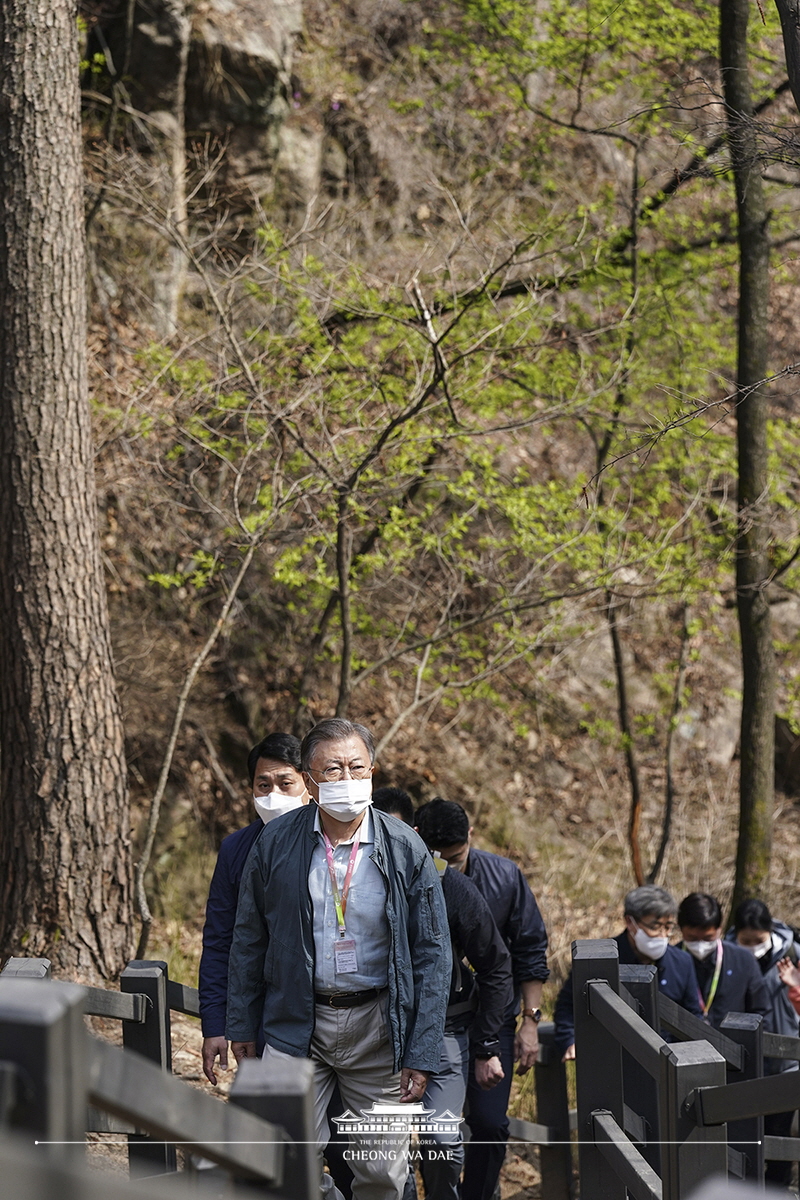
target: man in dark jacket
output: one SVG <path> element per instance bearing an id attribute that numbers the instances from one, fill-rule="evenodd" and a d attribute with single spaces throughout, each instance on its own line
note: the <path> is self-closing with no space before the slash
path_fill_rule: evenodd
<path id="1" fill-rule="evenodd" d="M 448 1114 L 459 1119 L 463 1111 L 471 1054 L 475 1060 L 480 1086 L 489 1091 L 503 1080 L 499 1034 L 513 996 L 511 959 L 485 900 L 475 886 L 460 872 L 449 869 L 442 858 L 434 858 L 441 879 L 453 952 L 453 963 L 439 1070 L 430 1075 L 423 1101 L 424 1109 L 434 1112 L 434 1121 Z M 427 1200 L 458 1200 L 458 1187 L 464 1156 L 459 1129 L 454 1128 L 420 1137 L 421 1168 Z M 411 798 L 399 788 L 385 787 L 374 792 L 374 806 L 410 825 L 415 820 Z M 417 1194 L 412 1170 L 403 1200 L 411 1200 Z"/>
<path id="2" fill-rule="evenodd" d="M 257 837 L 272 820 L 309 803 L 309 795 L 301 773 L 300 740 L 289 733 L 276 732 L 266 736 L 249 751 L 247 767 L 257 818 L 245 827 L 230 834 L 222 842 L 209 891 L 203 935 L 203 948 L 199 969 L 199 1002 L 203 1040 L 202 1051 L 203 1072 L 212 1084 L 216 1084 L 215 1064 L 218 1056 L 220 1069 L 228 1069 L 228 1043 L 225 1035 L 229 957 L 241 880 L 246 860 Z M 346 1200 L 351 1198 L 352 1173 L 343 1155 L 348 1144 L 346 1137 L 340 1137 L 333 1126 L 324 1156 L 337 1186 Z M 344 1110 L 337 1088 L 332 1095 L 329 1114 L 336 1118 Z M 257 1050 L 263 1052 L 263 1037 L 258 1033 Z"/>
<path id="3" fill-rule="evenodd" d="M 203 1040 L 202 1057 L 204 1073 L 212 1084 L 216 1084 L 215 1063 L 218 1055 L 221 1069 L 228 1068 L 228 1044 L 225 1035 L 229 957 L 241 879 L 245 863 L 254 842 L 270 820 L 308 802 L 309 797 L 301 772 L 299 739 L 289 734 L 277 732 L 266 736 L 249 752 L 247 764 L 257 818 L 245 827 L 230 834 L 222 842 L 210 887 L 203 931 L 203 948 L 199 970 L 199 1003 Z"/>
<path id="4" fill-rule="evenodd" d="M 728 1013 L 756 1013 L 767 1019 L 770 1011 L 769 997 L 763 977 L 753 954 L 735 943 L 722 940 L 722 915 L 720 906 L 715 897 L 704 893 L 690 893 L 681 903 L 678 910 L 678 921 L 682 937 L 682 949 L 688 951 L 693 963 L 700 1006 L 704 1016 L 717 1029 Z"/>
<path id="5" fill-rule="evenodd" d="M 702 1016 L 694 973 L 690 957 L 668 943 L 674 927 L 676 903 L 671 894 L 661 887 L 643 886 L 629 891 L 624 900 L 625 929 L 615 938 L 619 949 L 619 963 L 629 965 L 652 964 L 656 966 L 660 992 L 698 1017 Z M 565 1060 L 575 1058 L 573 992 L 571 974 L 561 989 L 555 1009 L 555 1045 Z"/>
<path id="6" fill-rule="evenodd" d="M 274 820 L 257 839 L 244 869 L 230 955 L 226 1029 L 236 1059 L 255 1056 L 258 1031 L 263 1030 L 266 1058 L 309 1057 L 314 1064 L 316 1133 L 321 1146 L 327 1141 L 326 1107 L 337 1080 L 346 1108 L 367 1117 L 368 1130 L 353 1129 L 354 1200 L 400 1200 L 407 1175 L 406 1134 L 398 1128 L 397 1104 L 418 1103 L 439 1061 L 447 996 L 442 984 L 450 975 L 451 962 L 442 889 L 429 853 L 415 832 L 371 807 L 374 744 L 368 729 L 337 718 L 318 723 L 305 737 L 301 749 L 303 775 L 314 804 Z"/>
<path id="7" fill-rule="evenodd" d="M 471 843 L 472 830 L 465 810 L 459 804 L 437 798 L 416 811 L 416 825 L 426 845 L 469 880 L 483 896 L 511 957 L 515 992 L 499 1033 L 502 1079 L 487 1091 L 480 1058 L 474 1054 L 467 1091 L 466 1120 L 472 1137 L 467 1145 L 461 1195 L 463 1200 L 491 1200 L 501 1171 L 509 1129 L 507 1113 L 514 1061 L 518 1061 L 518 1074 L 524 1074 L 537 1060 L 541 989 L 550 972 L 546 964 L 547 934 L 533 893 L 519 868 L 506 858 L 474 848 Z M 522 1020 L 516 1028 L 521 996 Z"/>

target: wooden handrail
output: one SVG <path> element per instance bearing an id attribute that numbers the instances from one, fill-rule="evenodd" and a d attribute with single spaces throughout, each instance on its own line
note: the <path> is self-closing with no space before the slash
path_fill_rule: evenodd
<path id="1" fill-rule="evenodd" d="M 168 979 L 167 984 L 167 999 L 170 1010 L 178 1011 L 191 1016 L 199 1017 L 199 989 Z"/>
<path id="2" fill-rule="evenodd" d="M 742 1069 L 744 1062 L 744 1053 L 741 1047 L 714 1027 L 704 1022 L 661 993 L 659 993 L 658 1000 L 659 1017 L 663 1025 L 673 1034 L 686 1041 L 707 1041 L 723 1056 L 728 1064 L 738 1070 Z"/>
<path id="3" fill-rule="evenodd" d="M 132 1021 L 136 1023 L 145 1023 L 149 1002 L 148 997 L 142 994 L 114 992 L 103 988 L 86 987 L 87 996 L 84 1011 L 89 1015 Z"/>
<path id="4" fill-rule="evenodd" d="M 98 1108 L 130 1122 L 151 1135 L 197 1152 L 240 1177 L 261 1180 L 277 1188 L 282 1185 L 284 1153 L 286 1138 L 282 1129 L 229 1104 L 222 1104 L 215 1098 L 189 1087 L 182 1081 L 141 1057 L 94 1038 L 89 1038 L 89 1101 Z"/>

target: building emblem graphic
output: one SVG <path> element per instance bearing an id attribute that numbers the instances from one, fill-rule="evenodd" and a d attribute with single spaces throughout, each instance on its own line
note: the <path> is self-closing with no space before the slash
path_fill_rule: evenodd
<path id="1" fill-rule="evenodd" d="M 371 1109 L 364 1110 L 357 1116 L 348 1110 L 339 1117 L 333 1118 L 340 1134 L 372 1135 L 381 1134 L 446 1134 L 457 1136 L 462 1119 L 448 1111 L 438 1114 L 419 1103 L 415 1104 L 385 1103 L 375 1102 Z"/>

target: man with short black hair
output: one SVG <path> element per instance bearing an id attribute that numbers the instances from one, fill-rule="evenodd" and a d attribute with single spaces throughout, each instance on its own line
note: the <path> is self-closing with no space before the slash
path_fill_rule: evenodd
<path id="1" fill-rule="evenodd" d="M 644 885 L 627 892 L 623 908 L 625 929 L 615 937 L 619 951 L 619 963 L 625 965 L 654 964 L 657 969 L 659 991 L 697 1017 L 702 1017 L 693 970 L 687 955 L 668 943 L 675 926 L 676 903 L 669 891 L 654 885 Z M 565 1061 L 575 1058 L 575 1041 L 572 979 L 570 974 L 563 985 L 556 1004 L 554 1045 Z"/>
<path id="2" fill-rule="evenodd" d="M 437 874 L 425 845 L 412 830 L 372 808 L 373 739 L 366 727 L 332 718 L 313 727 L 302 743 L 301 760 L 305 782 L 314 803 L 268 825 L 254 846 L 243 875 L 230 958 L 227 1031 L 237 1060 L 254 1055 L 257 1031 L 263 1029 L 266 1056 L 310 1057 L 315 1068 L 315 1114 L 320 1145 L 327 1141 L 326 1106 L 337 1079 L 344 1104 L 356 1114 L 370 1112 L 376 1103 L 421 1101 L 429 1073 L 439 1065 L 450 957 L 445 908 Z M 351 1156 L 354 1200 L 400 1200 L 407 1175 L 406 1136 L 390 1133 L 381 1147 L 382 1135 L 353 1134 L 365 1148 Z"/>
<path id="3" fill-rule="evenodd" d="M 681 945 L 693 962 L 697 990 L 702 1011 L 708 1021 L 718 1029 L 728 1012 L 756 1013 L 768 1018 L 770 1010 L 769 996 L 762 974 L 752 953 L 736 943 L 722 940 L 722 913 L 718 900 L 710 894 L 695 892 L 686 896 L 678 908 L 678 921 L 683 939 Z"/>
<path id="4" fill-rule="evenodd" d="M 247 857 L 257 837 L 271 820 L 308 803 L 309 796 L 301 773 L 300 740 L 289 733 L 274 732 L 261 739 L 248 753 L 247 766 L 253 801 L 257 816 L 249 825 L 226 836 L 221 845 L 210 887 L 203 931 L 203 948 L 199 969 L 199 1003 L 203 1038 L 202 1057 L 204 1074 L 213 1085 L 217 1082 L 215 1064 L 218 1055 L 220 1068 L 226 1069 L 228 1044 L 225 1035 L 229 957 L 241 879 Z"/>
<path id="5" fill-rule="evenodd" d="M 469 1075 L 470 1055 L 474 1057 L 477 1082 L 482 1089 L 491 1090 L 501 1082 L 504 1074 L 500 1058 L 499 1032 L 513 998 L 511 959 L 486 902 L 477 888 L 460 871 L 449 869 L 441 858 L 435 860 L 442 884 L 453 951 L 453 965 L 439 1069 L 430 1076 L 422 1102 L 433 1114 L 433 1122 L 442 1122 L 442 1129 L 420 1137 L 420 1168 L 425 1186 L 426 1200 L 458 1200 L 460 1174 L 465 1157 L 459 1129 L 447 1127 L 445 1114 L 461 1117 Z M 409 809 L 413 820 L 413 806 L 407 793 L 396 787 L 383 787 L 374 793 L 374 805 L 403 821 Z M 404 1200 L 414 1200 L 416 1194 L 413 1170 L 409 1174 Z"/>
<path id="6" fill-rule="evenodd" d="M 409 826 L 414 827 L 414 804 L 408 793 L 403 789 L 397 786 L 386 785 L 373 791 L 373 805 L 385 813 L 396 817 Z"/>
<path id="7" fill-rule="evenodd" d="M 461 1191 L 462 1200 L 491 1200 L 502 1168 L 509 1131 L 507 1112 L 514 1062 L 518 1062 L 518 1074 L 523 1074 L 535 1064 L 538 1050 L 538 1023 L 542 1016 L 539 1006 L 543 984 L 550 974 L 546 964 L 547 934 L 533 893 L 519 868 L 507 858 L 473 847 L 469 818 L 461 805 L 438 797 L 416 811 L 416 825 L 426 845 L 474 884 L 483 896 L 511 956 L 515 994 L 499 1033 L 502 1080 L 489 1091 L 480 1082 L 481 1069 L 473 1059 L 467 1091 L 466 1121 L 472 1134 L 465 1153 L 464 1176 Z M 522 999 L 521 1023 L 517 1029 L 520 995 Z"/>

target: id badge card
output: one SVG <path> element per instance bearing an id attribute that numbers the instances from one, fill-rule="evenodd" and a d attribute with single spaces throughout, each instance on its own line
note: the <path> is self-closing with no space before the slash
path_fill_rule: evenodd
<path id="1" fill-rule="evenodd" d="M 337 938 L 334 945 L 335 970 L 337 974 L 352 973 L 358 971 L 355 941 L 350 938 Z"/>

